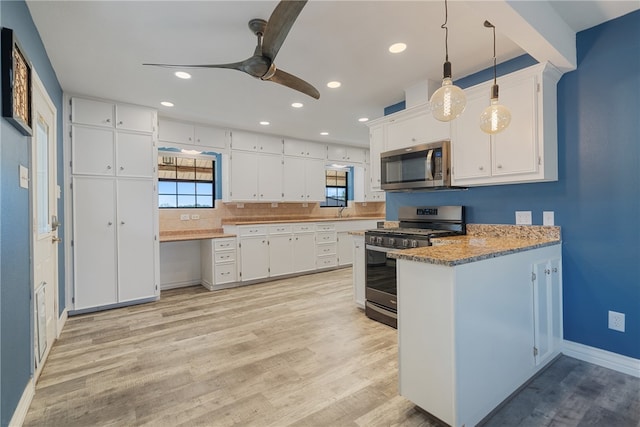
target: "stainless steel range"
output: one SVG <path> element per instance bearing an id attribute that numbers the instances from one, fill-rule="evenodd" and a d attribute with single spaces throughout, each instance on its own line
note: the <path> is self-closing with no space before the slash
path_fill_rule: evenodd
<path id="1" fill-rule="evenodd" d="M 365 231 L 366 255 L 366 267 L 365 312 L 367 316 L 393 327 L 397 327 L 397 308 L 396 260 L 388 257 L 387 253 L 394 250 L 431 246 L 430 238 L 466 234 L 466 226 L 463 206 L 444 206 L 412 207 L 407 206 L 399 208 L 398 214 L 399 220 L 399 228 L 382 228 Z"/>

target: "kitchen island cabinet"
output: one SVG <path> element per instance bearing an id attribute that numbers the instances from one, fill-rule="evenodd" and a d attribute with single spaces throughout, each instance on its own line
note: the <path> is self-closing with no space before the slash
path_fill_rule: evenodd
<path id="1" fill-rule="evenodd" d="M 421 259 L 417 256 L 402 256 L 397 260 L 398 291 L 399 392 L 419 407 L 452 426 L 475 426 L 503 401 L 558 355 L 562 338 L 561 311 L 561 245 L 548 242 L 532 249 L 513 251 L 499 256 L 487 254 L 460 262 L 447 262 L 437 257 Z M 445 252 L 437 248 L 425 248 L 425 252 Z M 556 276 L 543 279 L 545 269 Z"/>

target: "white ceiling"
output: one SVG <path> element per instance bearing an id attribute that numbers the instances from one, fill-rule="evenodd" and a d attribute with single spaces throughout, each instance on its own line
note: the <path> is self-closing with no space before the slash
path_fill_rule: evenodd
<path id="1" fill-rule="evenodd" d="M 257 40 L 246 25 L 251 18 L 268 19 L 278 1 L 26 1 L 64 92 L 115 100 L 158 108 L 160 115 L 226 127 L 250 130 L 303 139 L 368 146 L 368 128 L 356 120 L 361 117 L 377 118 L 383 115 L 383 108 L 404 99 L 404 89 L 427 80 L 441 80 L 444 57 L 444 1 L 309 1 L 291 30 L 275 61 L 278 67 L 309 82 L 320 91 L 321 99 L 315 100 L 283 86 L 258 80 L 236 70 L 218 69 L 191 70 L 191 80 L 179 80 L 172 75 L 175 70 L 142 66 L 143 62 L 207 64 L 242 61 L 252 55 Z M 454 80 L 486 68 L 492 65 L 492 33 L 482 25 L 486 18 L 496 24 L 498 63 L 529 52 L 538 60 L 552 60 L 564 51 L 556 37 L 564 38 L 575 50 L 575 33 L 640 8 L 639 0 L 615 1 L 451 1 L 449 5 L 449 54 L 453 67 Z M 400 40 L 408 44 L 405 53 L 393 55 L 386 51 L 389 45 Z M 342 81 L 341 89 L 327 89 L 326 83 L 331 80 Z M 162 100 L 172 101 L 176 107 L 169 108 L 159 105 Z M 296 101 L 304 103 L 303 109 L 294 109 L 289 105 Z M 517 5 L 518 13 L 528 16 L 522 20 L 512 17 Z M 266 128 L 257 123 L 265 119 L 272 124 Z M 557 37 L 555 26 L 565 28 Z M 320 131 L 328 131 L 330 136 L 320 137 Z M 535 11 L 543 22 L 535 22 Z"/>

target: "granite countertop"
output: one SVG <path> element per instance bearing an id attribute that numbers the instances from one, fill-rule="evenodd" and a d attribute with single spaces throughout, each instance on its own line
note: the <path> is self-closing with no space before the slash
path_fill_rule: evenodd
<path id="1" fill-rule="evenodd" d="M 327 222 L 342 221 L 365 220 L 374 220 L 379 221 L 384 220 L 384 217 L 350 216 L 349 217 L 335 218 L 328 217 L 318 218 L 306 218 L 302 219 L 290 218 L 279 219 L 259 220 L 254 219 L 248 220 L 228 220 L 223 221 L 223 225 L 246 225 L 269 224 L 294 223 L 315 222 Z"/>
<path id="2" fill-rule="evenodd" d="M 431 239 L 434 246 L 393 251 L 387 255 L 392 258 L 450 266 L 454 266 L 552 245 L 561 244 L 559 227 L 533 226 L 487 225 L 468 224 L 467 229 L 467 235 L 446 237 Z"/>
<path id="3" fill-rule="evenodd" d="M 160 242 L 169 242 L 180 241 L 197 240 L 208 239 L 227 238 L 236 237 L 235 234 L 224 233 L 222 229 L 205 229 L 201 230 L 183 230 L 161 231 L 160 234 Z"/>

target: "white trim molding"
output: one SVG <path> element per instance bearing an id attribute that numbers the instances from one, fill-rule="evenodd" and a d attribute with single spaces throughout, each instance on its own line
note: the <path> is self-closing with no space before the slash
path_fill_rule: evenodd
<path id="1" fill-rule="evenodd" d="M 68 308 L 65 307 L 62 313 L 59 317 L 57 324 L 57 330 L 56 339 L 59 338 L 64 326 L 65 325 L 68 318 Z"/>
<path id="2" fill-rule="evenodd" d="M 26 417 L 29 408 L 33 398 L 35 394 L 35 386 L 32 376 L 27 383 L 19 402 L 10 421 L 8 425 L 10 427 L 17 427 L 22 426 Z"/>
<path id="3" fill-rule="evenodd" d="M 640 378 L 640 360 L 615 353 L 566 340 L 564 340 L 562 353 L 568 356 L 621 372 L 632 376 Z"/>

